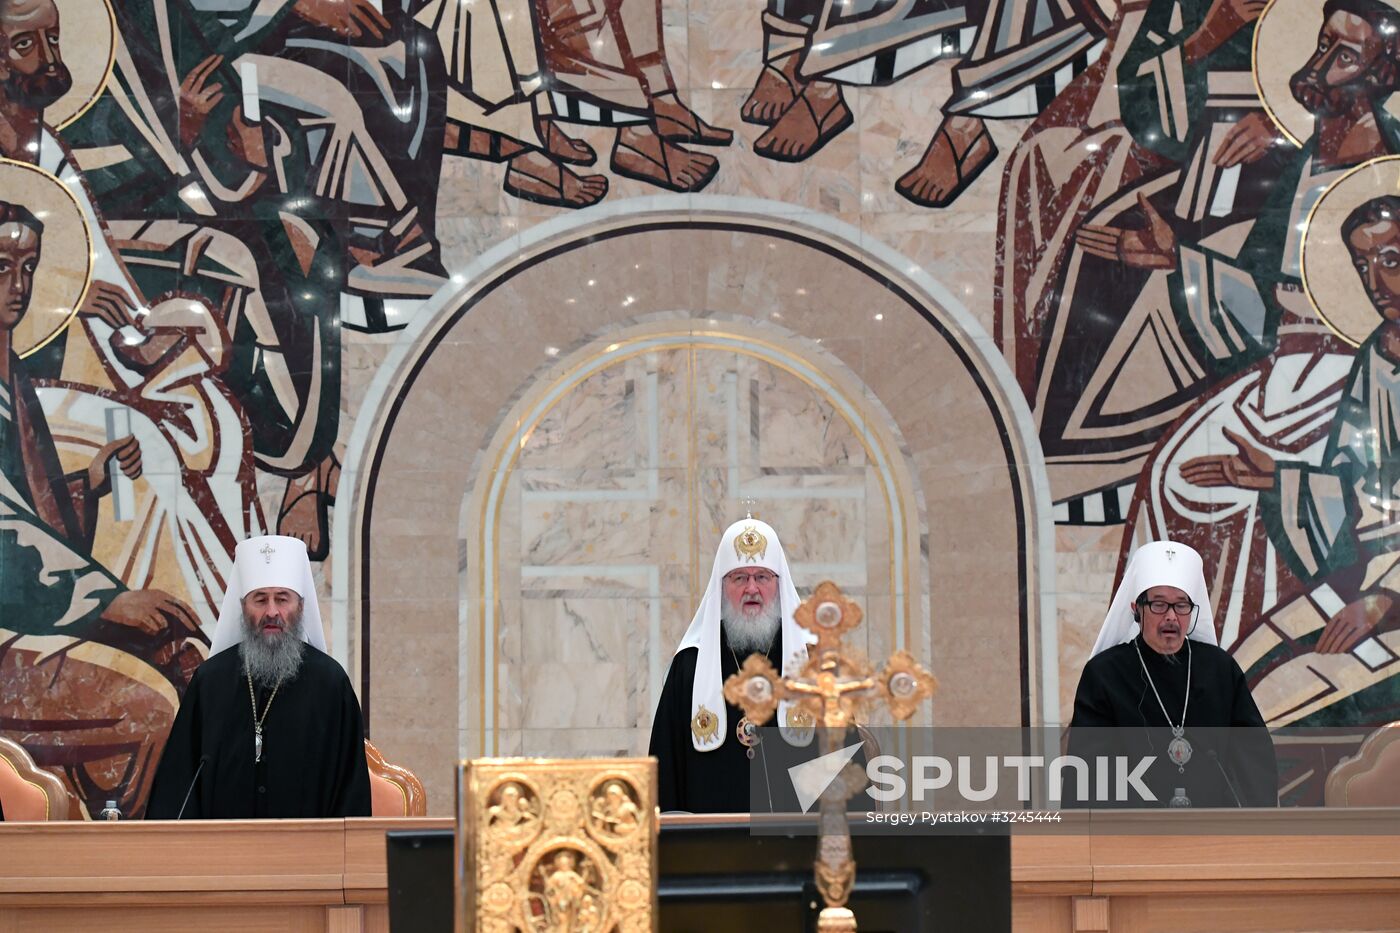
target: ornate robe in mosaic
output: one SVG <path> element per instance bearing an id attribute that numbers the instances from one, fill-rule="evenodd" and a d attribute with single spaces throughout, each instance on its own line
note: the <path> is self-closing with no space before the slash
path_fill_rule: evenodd
<path id="1" fill-rule="evenodd" d="M 954 92 L 946 110 L 997 119 L 1034 115 L 1095 57 L 1091 50 L 1105 26 L 1085 6 L 1064 0 L 898 0 L 894 3 L 836 0 L 770 0 L 764 18 L 766 37 L 765 60 L 770 62 L 792 52 L 801 52 L 800 74 L 807 79 L 819 78 L 854 85 L 887 85 L 939 59 L 966 56 L 954 71 Z"/>
<path id="2" fill-rule="evenodd" d="M 847 3 L 840 0 L 778 0 L 770 3 L 764 18 L 770 40 L 765 57 L 770 61 L 790 51 L 802 50 L 800 73 L 806 79 L 820 78 L 855 85 L 881 85 L 890 83 L 938 59 L 957 56 L 969 50 L 982 9 L 977 0 L 900 0 L 890 3 L 868 0 Z"/>
<path id="3" fill-rule="evenodd" d="M 1133 41 L 1149 3 L 1145 0 L 1129 0 L 1121 5 L 1107 32 L 1107 48 L 1090 67 L 1071 82 L 1031 125 L 1007 160 L 1001 196 L 994 290 L 994 335 L 1028 400 L 1036 397 L 1040 350 L 1055 322 L 1064 270 L 1074 248 L 1074 235 L 1080 225 L 1120 190 L 1130 189 L 1169 168 L 1171 162 L 1136 143 L 1121 120 L 1119 97 L 1113 77 Z"/>
<path id="4" fill-rule="evenodd" d="M 130 589 L 162 588 L 191 606 L 199 618 L 216 618 L 236 542 L 263 525 L 257 513 L 246 424 L 238 405 L 218 376 L 229 348 L 227 334 L 204 308 L 178 299 L 165 305 L 163 293 L 142 291 L 132 280 L 132 265 L 122 262 L 69 150 L 50 130 L 42 133 L 38 165 L 61 180 L 77 201 L 93 240 L 93 279 L 125 292 L 134 306 L 148 308 L 143 323 L 147 334 L 160 334 L 167 344 L 157 361 L 148 364 L 130 355 L 150 338 L 130 328 L 117 331 L 96 317 L 78 316 L 60 337 L 25 361 L 42 383 L 37 391 L 51 424 L 59 425 L 66 449 L 90 457 L 107 441 L 107 413 L 120 408 L 127 429 L 141 443 L 144 477 L 127 514 L 116 516 L 89 545 L 99 562 L 124 568 L 123 580 Z"/>
<path id="5" fill-rule="evenodd" d="M 1362 344 L 1354 360 L 1320 464 L 1279 463 L 1275 488 L 1264 495 L 1264 505 L 1279 521 L 1276 537 L 1299 576 L 1309 580 L 1357 564 L 1368 565 L 1368 578 L 1400 594 L 1400 517 L 1390 503 L 1400 502 L 1400 363 L 1383 354 L 1378 331 Z"/>
<path id="6" fill-rule="evenodd" d="M 146 766 L 158 752 L 178 701 L 177 683 L 182 684 L 199 655 L 102 620 L 101 616 L 126 587 L 89 553 L 98 509 L 83 475 L 64 476 L 39 399 L 21 360 L 11 358 L 11 381 L 0 386 L 0 723 L 6 737 L 22 744 L 39 765 L 58 770 L 95 818 L 105 799 L 117 799 L 124 813 L 139 815 L 151 773 Z"/>
<path id="7" fill-rule="evenodd" d="M 953 72 L 954 92 L 944 112 L 991 118 L 1017 118 L 1037 115 L 1068 87 L 1073 78 L 1099 59 L 1107 44 L 1103 40 L 1109 27 L 1095 3 L 1070 0 L 984 0 L 980 17 L 975 3 L 970 6 L 978 26 L 976 40 Z"/>
<path id="8" fill-rule="evenodd" d="M 267 103 L 261 119 L 287 171 L 258 185 L 253 171 L 229 145 L 226 129 L 241 95 L 227 92 L 190 153 L 179 147 L 173 91 L 179 80 L 164 72 L 165 55 L 176 55 L 176 70 L 181 77 L 212 53 L 227 56 L 216 77 L 227 89 L 241 86 L 233 60 L 258 45 L 287 14 L 286 8 L 251 16 L 239 29 L 176 0 L 161 4 L 160 28 L 151 0 L 118 4 L 118 64 L 102 99 L 65 132 L 100 209 L 131 244 L 122 252 L 140 289 L 151 296 L 179 289 L 199 294 L 222 314 L 233 343 L 223 378 L 246 411 L 260 467 L 273 472 L 299 476 L 324 459 L 334 443 L 339 419 L 340 293 L 347 281 L 346 254 L 332 206 L 309 195 L 315 186 L 306 173 L 308 137 L 300 130 L 296 114 Z"/>
<path id="9" fill-rule="evenodd" d="M 109 572 L 92 559 L 89 552 L 97 518 L 97 501 L 87 484 L 86 471 L 65 475 L 37 393 L 22 361 L 12 355 L 10 382 L 0 384 L 0 572 L 0 628 L 17 635 L 88 635 L 112 600 L 126 588 Z"/>
<path id="10" fill-rule="evenodd" d="M 1376 334 L 1364 343 L 1354 359 L 1321 457 L 1278 461 L 1273 489 L 1260 494 L 1260 506 L 1269 536 L 1284 561 L 1307 587 L 1271 610 L 1239 642 L 1234 651 L 1246 668 L 1269 722 L 1279 725 L 1316 726 L 1371 726 L 1394 720 L 1400 699 L 1399 630 L 1394 629 L 1364 638 L 1347 653 L 1319 655 L 1314 650 L 1326 621 L 1348 603 L 1378 589 L 1400 593 L 1400 524 L 1393 505 L 1400 493 L 1400 365 L 1382 354 Z"/>
<path id="11" fill-rule="evenodd" d="M 1316 167 L 1314 141 L 1309 141 L 1279 174 L 1275 191 L 1233 256 L 1198 245 L 1183 244 L 1182 274 L 1198 269 L 1194 296 L 1180 286 L 1173 296 L 1178 315 L 1193 326 L 1200 360 L 1214 379 L 1211 387 L 1167 432 L 1148 457 L 1131 507 L 1121 555 L 1124 561 L 1134 541 L 1167 536 L 1198 548 L 1218 577 L 1212 593 L 1222 645 L 1228 647 L 1247 634 L 1265 612 L 1302 591 L 1303 582 L 1278 547 L 1289 548 L 1278 503 L 1246 489 L 1193 487 L 1181 476 L 1181 465 L 1197 456 L 1233 452 L 1224 429 L 1246 437 L 1278 461 L 1320 466 L 1354 354 L 1318 319 L 1301 287 L 1299 228 L 1322 193 L 1352 166 Z M 1400 124 L 1383 116 L 1379 127 L 1391 150 L 1400 151 Z"/>
<path id="12" fill-rule="evenodd" d="M 481 5 L 473 0 L 427 0 L 416 14 L 416 20 L 435 35 L 443 55 L 447 78 L 446 119 L 500 134 L 528 146 L 543 149 L 536 119 L 552 113 L 549 96 L 540 93 L 546 83 L 537 52 L 534 13 L 530 0 L 505 0 Z"/>
<path id="13" fill-rule="evenodd" d="M 1187 67 L 1180 49 L 1209 6 L 1188 9 L 1179 28 L 1154 2 L 1119 68 L 1120 92 L 1123 118 L 1138 144 L 1166 159 L 1185 159 L 1180 168 L 1148 179 L 1105 203 L 1091 221 L 1121 227 L 1141 227 L 1147 222 L 1136 202 L 1142 194 L 1174 230 L 1176 267 L 1173 271 L 1137 269 L 1074 249 L 1067 263 L 1058 304 L 1040 347 L 1034 404 L 1057 500 L 1134 482 L 1142 462 L 1175 419 L 1211 385 L 1262 357 L 1275 340 L 1279 314 L 1274 294 L 1280 283 L 1286 221 L 1304 160 L 1296 150 L 1277 147 L 1254 162 L 1222 171 L 1212 162 L 1227 133 L 1245 114 L 1261 112 L 1248 66 L 1250 29 L 1242 30 L 1202 62 Z"/>

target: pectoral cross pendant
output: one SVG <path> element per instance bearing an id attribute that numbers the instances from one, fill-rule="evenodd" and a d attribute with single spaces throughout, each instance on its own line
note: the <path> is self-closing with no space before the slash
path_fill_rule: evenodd
<path id="1" fill-rule="evenodd" d="M 255 726 L 255 762 L 260 764 L 263 744 L 262 730 L 260 726 Z"/>
<path id="2" fill-rule="evenodd" d="M 740 743 L 746 747 L 746 757 L 751 760 L 755 757 L 755 747 L 760 743 L 761 739 L 758 733 L 758 727 L 744 716 L 740 721 L 736 729 L 736 737 Z"/>

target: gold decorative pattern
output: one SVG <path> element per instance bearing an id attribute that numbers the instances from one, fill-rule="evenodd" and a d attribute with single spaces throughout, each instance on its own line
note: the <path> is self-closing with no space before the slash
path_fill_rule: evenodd
<path id="1" fill-rule="evenodd" d="M 766 537 L 753 526 L 748 526 L 735 538 L 734 545 L 737 558 L 748 563 L 755 563 L 765 557 L 768 544 Z"/>
<path id="2" fill-rule="evenodd" d="M 817 656 L 824 650 L 839 646 L 844 635 L 858 626 L 864 617 L 859 605 L 845 597 L 836 585 L 828 580 L 818 585 L 809 598 L 802 603 L 794 613 L 794 618 L 797 623 L 816 635 L 818 640 L 812 655 Z"/>
<path id="3" fill-rule="evenodd" d="M 702 705 L 691 720 L 691 731 L 701 744 L 707 744 L 715 739 L 718 731 L 718 720 L 716 714 Z"/>
<path id="4" fill-rule="evenodd" d="M 779 697 L 778 674 L 764 655 L 755 653 L 748 656 L 737 673 L 726 680 L 724 688 L 724 695 L 727 702 L 736 706 L 743 706 L 748 712 L 746 717 L 755 723 L 762 723 L 770 719 L 778 707 Z"/>
<path id="5" fill-rule="evenodd" d="M 650 758 L 593 760 L 481 759 L 463 762 L 459 768 L 456 930 L 488 933 L 654 933 L 656 926 L 656 763 Z"/>
<path id="6" fill-rule="evenodd" d="M 879 681 L 894 718 L 902 721 L 912 716 L 922 702 L 937 690 L 937 680 L 907 652 L 899 651 L 892 655 L 881 673 Z"/>

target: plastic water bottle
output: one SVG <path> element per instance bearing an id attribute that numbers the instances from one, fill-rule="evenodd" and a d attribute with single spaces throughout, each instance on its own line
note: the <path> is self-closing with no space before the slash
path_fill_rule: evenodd
<path id="1" fill-rule="evenodd" d="M 1170 800 L 1168 804 L 1170 808 L 1187 808 L 1191 807 L 1191 803 L 1185 792 L 1184 788 L 1179 787 L 1175 789 L 1174 795 Z"/>
<path id="2" fill-rule="evenodd" d="M 121 819 L 121 813 L 118 808 L 115 800 L 108 800 L 100 815 L 101 819 L 107 821 L 117 821 Z"/>

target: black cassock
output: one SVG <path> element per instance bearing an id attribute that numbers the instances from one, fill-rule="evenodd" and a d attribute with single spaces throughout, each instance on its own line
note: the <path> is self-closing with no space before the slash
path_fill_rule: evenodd
<path id="1" fill-rule="evenodd" d="M 296 677 L 280 685 L 263 725 L 262 761 L 255 764 L 254 714 L 240 648 L 227 649 L 206 660 L 194 673 L 175 720 L 155 777 L 146 814 L 147 819 L 175 819 L 192 784 L 202 756 L 208 756 L 183 814 L 184 819 L 319 818 L 371 816 L 371 799 L 360 708 L 344 670 L 333 658 L 308 645 Z M 270 690 L 255 688 L 259 716 L 267 707 Z"/>
<path id="2" fill-rule="evenodd" d="M 758 769 L 753 774 L 757 811 L 784 812 L 798 809 L 786 770 L 795 754 L 802 759 L 814 756 L 815 750 L 775 747 L 787 744 L 768 729 L 752 760 L 747 757 L 747 751 L 734 734 L 744 712 L 726 702 L 727 722 L 723 745 L 711 751 L 701 752 L 694 749 L 690 727 L 693 682 L 698 655 L 697 648 L 686 648 L 674 656 L 663 687 L 653 723 L 649 753 L 658 759 L 659 805 L 663 811 L 684 811 L 696 813 L 750 813 L 750 768 Z M 736 673 L 739 667 L 721 628 L 720 639 L 721 681 Z M 781 629 L 768 653 L 769 661 L 780 671 L 783 650 Z M 765 795 L 772 793 L 773 804 L 770 809 Z M 740 664 L 747 655 L 736 658 Z"/>
<path id="3" fill-rule="evenodd" d="M 1184 790 L 1193 807 L 1272 807 L 1277 805 L 1277 770 L 1272 740 L 1248 688 L 1245 676 L 1232 656 L 1214 645 L 1189 641 L 1191 696 L 1186 705 L 1187 649 L 1186 645 L 1172 659 L 1158 654 L 1138 635 L 1134 640 L 1103 651 L 1088 662 L 1078 684 L 1068 746 L 1068 753 L 1090 759 L 1096 756 L 1126 756 L 1134 763 L 1143 756 L 1156 756 L 1143 780 L 1157 798 L 1156 803 L 1099 801 L 1091 767 L 1089 801 L 1074 801 L 1070 772 L 1065 772 L 1063 806 L 1167 806 L 1178 787 Z M 1172 724 L 1181 725 L 1184 703 L 1186 707 L 1184 738 L 1191 744 L 1191 759 L 1182 767 L 1167 758 L 1172 736 L 1164 706 Z M 1151 685 L 1144 673 L 1144 664 L 1151 675 Z"/>

